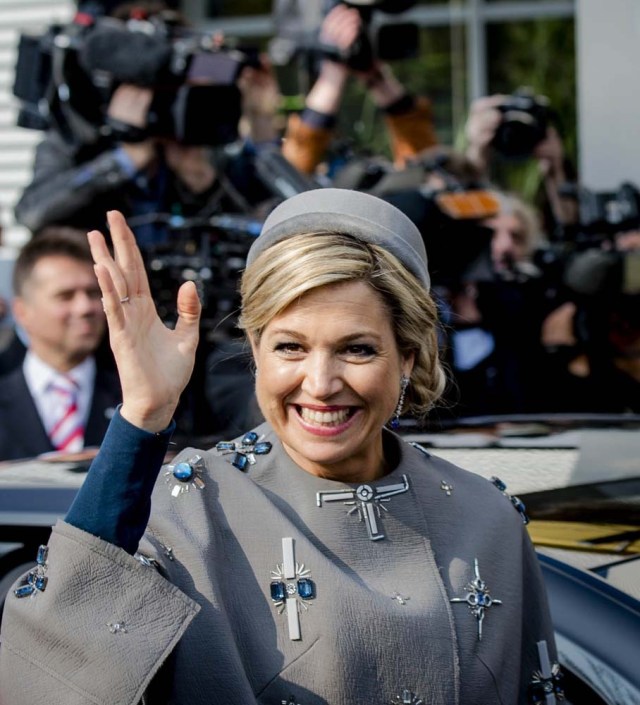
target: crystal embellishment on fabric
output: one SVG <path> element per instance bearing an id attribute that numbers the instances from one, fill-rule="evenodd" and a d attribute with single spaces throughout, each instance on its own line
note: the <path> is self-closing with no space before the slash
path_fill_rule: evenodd
<path id="1" fill-rule="evenodd" d="M 121 633 L 128 633 L 124 622 L 116 622 L 114 623 L 108 623 L 107 626 L 112 634 Z"/>
<path id="2" fill-rule="evenodd" d="M 36 567 L 27 574 L 24 584 L 14 590 L 14 595 L 18 598 L 30 597 L 34 596 L 39 592 L 43 592 L 46 588 L 48 580 L 46 574 L 47 568 L 48 546 L 42 544 L 38 549 L 36 560 Z"/>
<path id="3" fill-rule="evenodd" d="M 259 437 L 256 432 L 250 431 L 244 435 L 240 442 L 226 441 L 221 441 L 216 444 L 216 450 L 222 454 L 233 454 L 231 464 L 238 469 L 242 471 L 246 471 L 249 465 L 254 465 L 256 461 L 255 455 L 266 455 L 272 450 L 272 444 L 267 441 L 262 441 L 263 436 Z"/>
<path id="4" fill-rule="evenodd" d="M 485 616 L 485 611 L 489 609 L 494 605 L 498 605 L 502 604 L 502 600 L 491 597 L 489 590 L 485 581 L 480 576 L 477 557 L 474 561 L 474 577 L 466 587 L 469 591 L 465 598 L 454 598 L 450 599 L 450 603 L 467 603 L 473 615 L 477 620 L 478 640 L 482 640 L 482 627 Z"/>
<path id="5" fill-rule="evenodd" d="M 369 538 L 374 541 L 384 539 L 385 535 L 378 525 L 378 520 L 381 516 L 381 510 L 388 511 L 382 503 L 389 502 L 392 496 L 407 492 L 409 488 L 408 476 L 402 475 L 402 483 L 378 487 L 374 487 L 364 484 L 354 489 L 350 489 L 331 491 L 317 491 L 317 506 L 322 507 L 324 502 L 342 501 L 346 505 L 354 505 L 346 514 L 351 515 L 357 513 L 360 522 L 365 521 Z"/>
<path id="6" fill-rule="evenodd" d="M 557 705 L 558 702 L 564 700 L 563 679 L 562 671 L 557 663 L 551 664 L 549 657 L 547 643 L 545 639 L 537 643 L 537 647 L 540 665 L 540 670 L 535 672 L 529 685 L 529 701 L 533 704 L 544 703 L 544 705 Z"/>
<path id="7" fill-rule="evenodd" d="M 409 689 L 403 688 L 400 694 L 396 696 L 392 701 L 391 699 L 391 705 L 424 705 L 424 700 L 420 698 L 413 693 Z"/>
<path id="8" fill-rule="evenodd" d="M 444 491 L 447 496 L 451 496 L 451 495 L 453 491 L 453 485 L 449 484 L 445 480 L 441 480 L 440 488 Z"/>
<path id="9" fill-rule="evenodd" d="M 410 597 L 406 596 L 402 596 L 400 593 L 396 592 L 390 598 L 396 601 L 401 605 L 406 605 L 408 600 L 410 600 Z"/>
<path id="10" fill-rule="evenodd" d="M 202 475 L 205 468 L 203 458 L 199 455 L 194 455 L 186 461 L 182 461 L 173 465 L 166 466 L 167 470 L 164 474 L 166 483 L 171 486 L 171 496 L 176 497 L 188 492 L 192 488 L 200 490 L 206 486 L 202 479 Z"/>
<path id="11" fill-rule="evenodd" d="M 507 485 L 496 476 L 492 476 L 491 481 L 498 489 L 505 496 L 509 499 L 512 504 L 521 515 L 524 524 L 529 524 L 529 519 L 526 513 L 526 509 L 525 505 L 517 496 L 513 495 L 513 496 L 506 492 Z"/>
<path id="12" fill-rule="evenodd" d="M 283 561 L 271 573 L 270 596 L 280 615 L 286 610 L 290 640 L 301 640 L 299 613 L 300 608 L 307 610 L 308 606 L 306 602 L 316 597 L 316 590 L 314 581 L 310 577 L 310 570 L 305 568 L 304 564 L 298 564 L 295 560 L 294 538 L 287 537 L 282 539 Z"/>

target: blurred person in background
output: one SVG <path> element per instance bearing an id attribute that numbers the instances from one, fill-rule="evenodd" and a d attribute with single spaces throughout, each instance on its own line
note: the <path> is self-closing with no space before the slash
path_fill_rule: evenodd
<path id="1" fill-rule="evenodd" d="M 15 263 L 13 277 L 14 288 L 13 313 L 17 325 L 24 335 L 26 350 L 23 363 L 0 379 L 0 460 L 30 457 L 51 451 L 76 452 L 86 447 L 99 446 L 113 412 L 121 397 L 119 382 L 114 370 L 97 352 L 107 330 L 99 289 L 85 233 L 64 229 L 52 229 L 39 235 L 24 245 Z"/>
<path id="2" fill-rule="evenodd" d="M 544 212 L 545 229 L 551 237 L 556 230 L 575 223 L 577 216 L 572 186 L 575 180 L 575 170 L 566 157 L 560 133 L 548 116 L 552 114 L 546 104 L 537 102 L 545 97 L 534 96 L 530 90 L 521 89 L 512 95 L 498 94 L 477 98 L 471 103 L 465 128 L 466 146 L 465 154 L 486 178 L 492 178 L 493 163 L 499 156 L 511 160 L 532 160 L 536 162 L 542 183 L 544 197 L 541 206 Z"/>
<path id="3" fill-rule="evenodd" d="M 362 28 L 362 16 L 356 8 L 338 4 L 329 11 L 322 22 L 319 40 L 321 45 L 333 51 L 321 59 L 318 75 L 305 99 L 305 106 L 301 114 L 294 114 L 289 117 L 282 147 L 283 155 L 301 171 L 312 175 L 325 159 L 332 141 L 336 136 L 337 119 L 347 83 L 352 77 L 364 83 L 369 96 L 379 110 L 383 113 L 391 145 L 393 164 L 402 168 L 407 158 L 437 142 L 430 101 L 426 97 L 411 95 L 394 75 L 390 66 L 373 56 L 369 66 L 352 68 L 345 57 L 358 39 Z"/>
<path id="4" fill-rule="evenodd" d="M 544 399 L 539 405 L 559 412 L 602 413 L 640 413 L 640 229 L 620 231 L 602 242 L 602 246 L 571 253 L 563 270 L 564 300 L 545 320 L 542 330 L 542 340 L 548 354 L 543 378 L 546 382 L 540 392 Z"/>
<path id="5" fill-rule="evenodd" d="M 141 247 L 150 247 L 171 241 L 166 219 L 199 217 L 204 221 L 214 213 L 246 213 L 273 195 L 266 184 L 257 176 L 253 167 L 254 151 L 264 142 L 277 142 L 279 135 L 275 118 L 279 95 L 271 69 L 263 59 L 257 59 L 254 66 L 242 68 L 235 88 L 244 98 L 245 112 L 237 115 L 242 121 L 243 138 L 227 152 L 224 145 L 194 143 L 189 134 L 186 143 L 169 135 L 155 135 L 148 122 L 156 88 L 124 82 L 116 86 L 109 100 L 104 118 L 112 133 L 105 136 L 98 128 L 93 139 L 85 141 L 69 138 L 67 126 L 53 125 L 37 148 L 32 181 L 26 187 L 15 208 L 16 220 L 34 232 L 49 224 L 68 225 L 84 229 L 103 228 L 105 210 L 117 208 L 128 215 Z M 135 40 L 141 32 L 126 29 L 129 22 L 146 23 L 158 33 L 160 42 L 164 36 L 157 28 L 158 23 L 168 31 L 187 27 L 184 18 L 161 2 L 106 4 L 110 16 L 121 21 L 119 41 Z M 101 48 L 100 61 L 110 63 L 101 44 L 96 45 Z M 240 125 L 224 125 L 231 135 Z M 103 29 L 97 24 L 93 40 Z M 114 70 L 123 70 L 114 58 Z"/>

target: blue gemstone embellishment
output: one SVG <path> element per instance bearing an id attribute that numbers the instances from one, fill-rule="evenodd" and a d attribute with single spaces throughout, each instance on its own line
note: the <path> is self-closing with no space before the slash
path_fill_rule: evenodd
<path id="1" fill-rule="evenodd" d="M 19 598 L 27 597 L 31 595 L 35 592 L 36 588 L 30 584 L 26 584 L 14 590 L 14 595 Z"/>
<path id="2" fill-rule="evenodd" d="M 236 452 L 232 460 L 232 465 L 239 469 L 239 470 L 244 471 L 249 463 L 249 461 L 246 455 L 240 452 Z"/>
<path id="3" fill-rule="evenodd" d="M 221 441 L 216 444 L 216 450 L 219 451 L 224 451 L 231 452 L 235 450 L 235 443 L 233 442 L 227 442 Z"/>
<path id="4" fill-rule="evenodd" d="M 32 596 L 38 592 L 42 592 L 46 589 L 48 578 L 46 577 L 48 549 L 47 545 L 41 545 L 38 550 L 35 569 L 30 571 L 26 577 L 25 583 L 14 590 L 14 595 L 18 598 L 22 598 Z"/>
<path id="5" fill-rule="evenodd" d="M 36 560 L 37 564 L 41 566 L 45 566 L 48 553 L 48 546 L 42 544 L 38 549 Z"/>
<path id="6" fill-rule="evenodd" d="M 223 454 L 234 453 L 230 463 L 235 467 L 242 471 L 246 471 L 249 465 L 255 464 L 256 460 L 255 455 L 267 455 L 272 450 L 272 444 L 267 441 L 260 441 L 258 434 L 254 431 L 250 431 L 243 436 L 240 442 L 232 442 L 224 441 L 216 443 L 216 450 Z"/>
<path id="7" fill-rule="evenodd" d="M 180 462 L 174 466 L 173 471 L 173 476 L 177 479 L 182 482 L 190 482 L 193 478 L 195 473 L 195 469 L 190 465 L 186 462 Z"/>
<path id="8" fill-rule="evenodd" d="M 278 581 L 270 583 L 270 591 L 271 599 L 275 602 L 279 602 L 283 601 L 286 597 L 286 587 L 284 582 Z"/>
<path id="9" fill-rule="evenodd" d="M 494 475 L 491 479 L 492 483 L 501 491 L 503 492 L 505 491 L 507 487 L 505 483 L 497 477 Z"/>
<path id="10" fill-rule="evenodd" d="M 526 508 L 524 503 L 516 495 L 509 495 L 506 491 L 506 484 L 494 475 L 491 479 L 491 481 L 511 502 L 515 508 L 521 515 L 523 523 L 528 525 L 529 519 L 526 513 Z"/>
<path id="11" fill-rule="evenodd" d="M 301 598 L 305 600 L 312 599 L 315 597 L 315 584 L 311 579 L 307 578 L 300 578 L 297 582 L 297 587 L 298 593 Z"/>
<path id="12" fill-rule="evenodd" d="M 182 461 L 175 464 L 166 466 L 168 470 L 164 473 L 166 483 L 171 485 L 171 496 L 177 497 L 190 491 L 191 488 L 202 490 L 205 486 L 202 476 L 205 467 L 203 458 L 199 455 L 194 455 L 186 461 Z"/>

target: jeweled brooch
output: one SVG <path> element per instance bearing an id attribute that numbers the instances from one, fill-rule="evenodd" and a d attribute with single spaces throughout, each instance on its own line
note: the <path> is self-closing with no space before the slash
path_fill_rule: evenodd
<path id="1" fill-rule="evenodd" d="M 482 627 L 485 616 L 485 611 L 489 609 L 494 605 L 498 605 L 503 604 L 501 600 L 491 596 L 486 583 L 480 576 L 477 557 L 474 561 L 474 577 L 466 587 L 469 591 L 465 598 L 454 598 L 450 599 L 450 603 L 467 603 L 471 612 L 477 621 L 478 635 L 479 642 L 482 637 Z"/>
<path id="2" fill-rule="evenodd" d="M 491 481 L 501 492 L 505 496 L 509 499 L 512 504 L 520 514 L 524 524 L 529 524 L 529 519 L 526 513 L 526 508 L 524 503 L 516 496 L 506 492 L 507 485 L 496 476 L 492 476 Z"/>
<path id="3" fill-rule="evenodd" d="M 221 441 L 216 444 L 216 450 L 222 454 L 227 454 L 234 453 L 230 463 L 240 471 L 245 471 L 249 465 L 255 464 L 256 460 L 255 455 L 267 455 L 272 450 L 272 445 L 270 442 L 261 440 L 264 436 L 259 437 L 256 432 L 250 431 L 243 436 L 240 442 L 228 441 Z"/>
<path id="4" fill-rule="evenodd" d="M 556 663 L 551 664 L 548 653 L 546 639 L 537 643 L 540 666 L 540 670 L 534 672 L 533 676 L 528 688 L 529 701 L 534 705 L 541 703 L 545 705 L 557 705 L 557 702 L 565 700 L 563 685 L 563 675 L 559 665 Z"/>
<path id="5" fill-rule="evenodd" d="M 353 507 L 346 513 L 350 515 L 357 513 L 358 519 L 365 522 L 369 538 L 374 541 L 384 539 L 385 535 L 377 521 L 381 516 L 381 510 L 388 511 L 384 504 L 390 501 L 391 497 L 409 491 L 409 482 L 407 476 L 403 474 L 401 483 L 377 487 L 364 484 L 354 489 L 350 489 L 327 491 L 320 491 L 316 493 L 316 502 L 318 507 L 322 507 L 325 502 L 341 501 L 346 505 Z"/>
<path id="6" fill-rule="evenodd" d="M 168 470 L 164 473 L 166 483 L 171 486 L 171 495 L 176 498 L 184 493 L 189 492 L 191 488 L 202 490 L 205 486 L 202 476 L 205 467 L 203 459 L 200 455 L 194 455 L 186 461 L 183 461 L 173 465 L 166 466 Z"/>
<path id="7" fill-rule="evenodd" d="M 395 697 L 391 702 L 391 705 L 424 705 L 424 700 L 415 695 L 414 693 L 407 689 L 403 688 L 400 694 Z"/>
<path id="8" fill-rule="evenodd" d="M 14 590 L 14 595 L 18 598 L 33 596 L 39 592 L 43 592 L 46 588 L 48 580 L 46 574 L 47 566 L 48 546 L 42 544 L 38 549 L 36 560 L 36 567 L 27 574 L 24 584 Z"/>
<path id="9" fill-rule="evenodd" d="M 304 564 L 299 564 L 295 561 L 294 542 L 293 537 L 282 538 L 283 560 L 282 564 L 277 564 L 275 569 L 271 573 L 270 596 L 280 615 L 286 610 L 290 640 L 301 640 L 301 633 L 299 615 L 300 606 L 306 611 L 309 607 L 306 603 L 316 597 L 316 589 L 314 581 L 310 578 L 310 570 L 305 568 Z"/>

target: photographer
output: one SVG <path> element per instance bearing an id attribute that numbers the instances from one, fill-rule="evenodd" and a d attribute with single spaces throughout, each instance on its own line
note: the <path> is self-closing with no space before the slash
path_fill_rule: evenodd
<path id="1" fill-rule="evenodd" d="M 369 65 L 354 67 L 348 56 L 361 36 L 363 21 L 361 13 L 355 8 L 339 3 L 329 11 L 323 21 L 320 32 L 320 45 L 328 48 L 327 55 L 321 61 L 318 77 L 306 97 L 305 107 L 301 115 L 292 115 L 289 119 L 283 145 L 283 155 L 301 171 L 311 174 L 322 161 L 333 138 L 338 114 L 347 82 L 351 76 L 363 82 L 372 101 L 383 114 L 389 135 L 395 165 L 402 168 L 407 158 L 437 142 L 433 124 L 431 105 L 428 99 L 422 96 L 416 97 L 408 93 L 394 75 L 389 65 L 373 57 Z"/>
<path id="2" fill-rule="evenodd" d="M 466 155 L 487 178 L 491 171 L 492 162 L 498 156 L 514 159 L 536 159 L 543 186 L 549 220 L 552 227 L 562 227 L 574 223 L 577 216 L 574 201 L 565 194 L 565 188 L 573 176 L 572 169 L 565 156 L 561 137 L 557 129 L 548 119 L 550 112 L 543 96 L 534 96 L 523 89 L 510 96 L 502 94 L 481 97 L 472 102 L 465 130 L 467 144 Z"/>
<path id="3" fill-rule="evenodd" d="M 543 354 L 540 338 L 540 325 L 552 304 L 546 299 L 545 284 L 533 262 L 533 254 L 544 241 L 537 213 L 517 196 L 499 192 L 484 179 L 481 171 L 463 154 L 440 145 L 420 152 L 404 169 L 383 176 L 371 190 L 405 212 L 420 229 L 430 256 L 430 271 L 442 321 L 441 342 L 454 380 L 447 393 L 449 411 L 456 416 L 496 413 L 519 413 L 529 410 L 537 385 L 538 360 Z"/>
<path id="4" fill-rule="evenodd" d="M 69 139 L 65 125 L 54 124 L 37 148 L 33 178 L 15 207 L 16 220 L 34 232 L 49 224 L 62 224 L 87 229 L 104 227 L 104 213 L 111 209 L 120 209 L 130 217 L 140 245 L 144 248 L 167 242 L 169 235 L 167 228 L 154 215 L 190 217 L 207 216 L 221 212 L 247 213 L 273 195 L 255 173 L 252 156 L 259 146 L 245 138 L 235 150 L 225 150 L 225 144 L 192 143 L 189 134 L 186 141 L 152 131 L 148 123 L 155 92 L 153 87 L 123 82 L 115 87 L 105 111 L 105 124 L 117 130 L 105 130 L 104 126 L 96 125 L 94 140 Z M 241 79 L 234 90 L 252 94 L 252 109 L 245 117 L 248 135 L 258 135 L 269 143 L 277 137 L 274 123 L 272 133 L 265 129 L 264 115 L 258 115 L 255 106 L 263 95 L 269 109 L 273 110 L 273 83 L 263 79 L 270 71 L 269 66 L 256 66 Z M 172 12 L 158 8 L 158 3 L 135 5 L 132 16 L 138 22 L 159 22 L 156 26 L 181 27 L 181 20 Z M 126 65 L 123 70 L 135 72 L 135 56 L 131 57 L 132 68 L 114 50 L 114 60 Z M 111 16 L 127 18 L 128 6 L 116 7 Z M 220 106 L 210 106 L 211 110 L 221 111 Z M 253 125 L 259 119 L 259 128 Z"/>
<path id="5" fill-rule="evenodd" d="M 544 371 L 545 386 L 541 390 L 542 397 L 553 402 L 553 411 L 591 413 L 640 413 L 640 227 L 629 230 L 622 230 L 603 240 L 601 245 L 574 252 L 567 258 L 562 274 L 566 300 L 545 319 L 542 331 L 542 340 L 547 352 Z"/>

